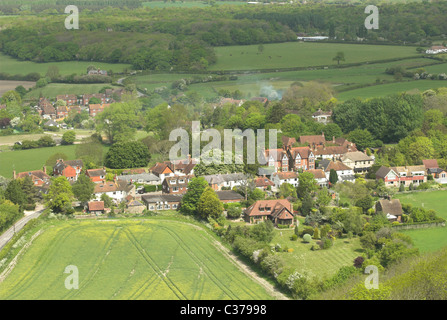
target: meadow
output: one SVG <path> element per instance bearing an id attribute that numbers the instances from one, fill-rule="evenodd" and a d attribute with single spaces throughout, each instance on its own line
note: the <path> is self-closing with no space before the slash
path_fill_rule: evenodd
<path id="1" fill-rule="evenodd" d="M 408 57 L 415 57 L 419 56 L 414 47 L 355 44 L 300 42 L 292 42 L 269 44 L 265 44 L 261 53 L 258 45 L 230 46 L 220 47 L 216 47 L 217 63 L 209 67 L 209 70 L 242 70 L 265 69 L 322 66 L 326 66 L 337 65 L 337 61 L 332 60 L 338 52 L 344 52 L 345 60 L 339 64 L 358 63 Z"/>
<path id="2" fill-rule="evenodd" d="M 104 87 L 120 88 L 122 87 L 113 86 L 108 83 L 90 84 L 75 84 L 55 83 L 51 83 L 46 86 L 42 88 L 36 88 L 26 94 L 24 100 L 37 99 L 41 96 L 51 99 L 55 99 L 57 95 L 70 94 L 74 94 L 78 95 L 98 93 Z"/>
<path id="3" fill-rule="evenodd" d="M 1 72 L 13 75 L 26 75 L 30 73 L 38 73 L 42 76 L 45 76 L 50 66 L 57 66 L 60 74 L 65 76 L 74 74 L 81 75 L 87 73 L 87 69 L 91 64 L 103 70 L 113 70 L 114 73 L 122 73 L 126 69 L 131 69 L 131 65 L 127 64 L 116 64 L 99 62 L 79 61 L 54 62 L 44 63 L 39 63 L 28 61 L 21 61 L 13 58 L 2 53 L 0 53 L 0 60 Z"/>
<path id="4" fill-rule="evenodd" d="M 0 175 L 9 178 L 13 178 L 13 171 L 20 172 L 36 170 L 42 170 L 45 163 L 51 156 L 57 153 L 65 154 L 68 158 L 68 160 L 72 160 L 76 159 L 75 154 L 76 145 L 71 145 L 67 146 L 59 146 L 47 148 L 41 148 L 25 150 L 7 151 L 0 152 Z M 108 147 L 104 146 L 103 154 L 107 153 Z"/>
<path id="5" fill-rule="evenodd" d="M 403 194 L 397 194 L 393 197 L 399 199 L 404 204 L 411 204 L 418 207 L 423 207 L 426 209 L 432 209 L 436 211 L 440 217 L 447 219 L 447 190 L 440 190 L 436 191 L 418 192 Z M 418 247 L 421 252 L 432 252 L 447 246 L 447 227 L 438 227 L 440 228 L 418 229 L 403 231 L 413 239 L 416 247 Z"/>
<path id="6" fill-rule="evenodd" d="M 0 287 L 0 299 L 5 300 L 15 299 L 102 300 L 201 300 L 267 300 L 273 298 L 261 285 L 245 273 L 216 246 L 216 240 L 200 226 L 174 220 L 146 219 L 144 220 L 60 221 L 44 229 L 43 233 L 36 238 Z M 68 275 L 63 272 L 68 265 L 76 266 L 79 272 L 79 290 L 67 290 L 64 284 Z"/>

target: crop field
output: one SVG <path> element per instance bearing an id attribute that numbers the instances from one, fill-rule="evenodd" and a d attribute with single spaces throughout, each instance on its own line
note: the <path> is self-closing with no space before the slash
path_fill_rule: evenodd
<path id="1" fill-rule="evenodd" d="M 278 43 L 276 44 L 265 44 L 262 52 L 260 52 L 257 45 L 235 46 L 216 47 L 217 63 L 211 66 L 209 70 L 244 70 L 299 67 L 322 66 L 336 65 L 338 61 L 333 61 L 334 56 L 339 52 L 344 52 L 345 61 L 339 63 L 357 63 L 415 56 L 419 56 L 414 47 L 353 44 L 323 43 L 297 42 Z"/>
<path id="2" fill-rule="evenodd" d="M 16 81 L 4 80 L 0 80 L 0 96 L 1 96 L 6 92 L 12 90 L 21 85 L 26 89 L 32 88 L 35 84 L 35 82 L 25 81 Z"/>
<path id="3" fill-rule="evenodd" d="M 125 300 L 204 300 L 237 300 L 241 299 L 254 300 L 273 299 L 262 286 L 242 271 L 221 251 L 215 245 L 215 241 L 203 228 L 190 224 L 172 220 L 150 219 L 152 220 L 114 221 L 75 221 L 56 223 L 51 227 L 47 227 L 42 234 L 38 236 L 20 259 L 18 263 L 0 287 L 0 299 L 23 299 L 110 300 L 114 299 Z M 66 266 L 76 266 L 79 273 L 79 290 L 68 290 L 65 286 L 65 280 L 69 275 L 64 273 Z"/>
<path id="4" fill-rule="evenodd" d="M 412 204 L 413 206 L 422 207 L 435 210 L 439 215 L 445 219 L 447 219 L 447 190 L 442 190 L 438 191 L 422 192 L 403 194 L 397 194 L 393 197 L 400 199 L 401 202 L 405 204 Z M 447 227 L 438 227 L 440 228 L 418 229 L 403 231 L 412 238 L 415 244 L 420 250 L 422 252 L 435 251 L 447 246 Z"/>
<path id="5" fill-rule="evenodd" d="M 76 61 L 59 62 L 39 63 L 28 61 L 21 61 L 0 53 L 0 58 L 1 72 L 13 75 L 25 75 L 35 72 L 45 76 L 50 66 L 57 66 L 61 75 L 65 75 L 78 74 L 76 75 L 86 74 L 88 66 L 93 65 L 106 71 L 112 70 L 116 73 L 122 73 L 126 68 L 130 69 L 132 65 L 126 64 L 117 64 L 98 62 Z"/>

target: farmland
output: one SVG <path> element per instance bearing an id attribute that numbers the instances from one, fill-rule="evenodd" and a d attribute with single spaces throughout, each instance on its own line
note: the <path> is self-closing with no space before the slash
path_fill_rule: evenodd
<path id="1" fill-rule="evenodd" d="M 37 88 L 33 90 L 25 95 L 25 99 L 37 99 L 41 96 L 46 97 L 50 99 L 55 99 L 57 95 L 70 94 L 74 94 L 79 95 L 97 93 L 103 88 L 106 87 L 119 88 L 106 83 L 94 84 L 72 84 L 56 83 L 52 83 L 42 88 Z"/>
<path id="2" fill-rule="evenodd" d="M 23 86 L 26 89 L 32 88 L 35 84 L 34 82 L 26 81 L 14 81 L 4 80 L 0 80 L 0 96 L 4 94 L 6 92 L 10 90 L 14 90 L 15 88 L 19 86 Z"/>
<path id="3" fill-rule="evenodd" d="M 447 208 L 446 206 L 447 190 L 439 190 L 441 191 L 421 192 L 395 195 L 395 198 L 400 199 L 403 204 L 412 204 L 413 206 L 422 207 L 435 210 L 442 218 L 447 219 Z M 419 229 L 405 231 L 414 241 L 415 245 L 423 252 L 431 251 L 435 251 L 447 246 L 447 229 L 445 227 L 441 228 Z"/>
<path id="4" fill-rule="evenodd" d="M 273 298 L 263 287 L 242 271 L 224 252 L 217 248 L 213 237 L 200 227 L 187 223 L 171 220 L 83 221 L 58 222 L 45 228 L 43 233 L 35 239 L 32 245 L 21 258 L 19 262 L 0 287 L 0 299 L 101 299 L 152 300 L 248 299 L 252 300 Z M 68 265 L 77 266 L 79 273 L 79 289 L 70 291 L 65 288 L 64 281 L 67 276 L 64 271 Z"/>
<path id="5" fill-rule="evenodd" d="M 57 66 L 61 75 L 67 75 L 78 74 L 76 75 L 86 74 L 88 66 L 93 65 L 106 71 L 112 70 L 116 73 L 122 73 L 126 68 L 130 68 L 130 64 L 117 64 L 98 62 L 76 61 L 42 63 L 38 63 L 30 61 L 21 61 L 0 53 L 0 58 L 1 72 L 13 75 L 26 75 L 30 73 L 38 73 L 42 76 L 45 76 L 50 66 Z"/>

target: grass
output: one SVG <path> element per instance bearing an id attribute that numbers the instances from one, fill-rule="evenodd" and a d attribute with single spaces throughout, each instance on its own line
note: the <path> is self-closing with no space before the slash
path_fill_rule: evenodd
<path id="1" fill-rule="evenodd" d="M 440 217 L 447 219 L 447 205 L 446 207 L 447 190 L 439 190 L 435 191 L 419 192 L 404 194 L 396 194 L 394 197 L 400 200 L 403 204 L 411 204 L 418 207 L 423 207 L 426 209 L 432 209 L 436 211 Z M 418 247 L 421 252 L 432 252 L 447 246 L 447 228 L 443 227 L 438 228 L 422 229 L 416 229 L 405 231 L 404 232 L 412 237 L 416 247 Z"/>
<path id="2" fill-rule="evenodd" d="M 274 245 L 279 243 L 283 249 L 286 246 L 294 252 L 278 253 L 284 258 L 288 265 L 294 268 L 299 272 L 304 272 L 311 276 L 316 276 L 320 278 L 330 277 L 336 273 L 340 267 L 352 265 L 354 259 L 360 255 L 362 250 L 360 244 L 359 238 L 346 239 L 342 238 L 335 240 L 333 245 L 330 249 L 322 250 L 312 251 L 310 247 L 317 242 L 313 240 L 309 243 L 303 243 L 300 236 L 296 242 L 289 239 L 294 233 L 293 229 L 283 229 L 279 230 L 275 230 L 275 236 L 271 243 Z"/>
<path id="3" fill-rule="evenodd" d="M 59 146 L 48 148 L 41 148 L 25 150 L 9 151 L 0 152 L 0 175 L 9 178 L 13 178 L 13 171 L 20 172 L 36 170 L 41 170 L 45 164 L 45 163 L 53 154 L 60 153 L 65 154 L 68 158 L 70 160 L 76 159 L 75 154 L 76 145 L 72 145 L 68 146 Z M 108 147 L 104 146 L 104 155 L 106 152 Z"/>
<path id="4" fill-rule="evenodd" d="M 340 51 L 345 53 L 345 62 L 340 63 L 356 63 L 414 56 L 418 56 L 414 47 L 352 44 L 326 43 L 320 43 L 298 42 L 299 41 L 275 44 L 266 44 L 262 53 L 259 52 L 258 45 L 234 46 L 216 47 L 217 63 L 209 68 L 211 70 L 244 70 L 299 67 L 322 66 L 336 65 L 338 63 L 332 60 L 336 53 Z"/>
<path id="5" fill-rule="evenodd" d="M 58 95 L 67 94 L 74 94 L 78 95 L 87 94 L 98 93 L 102 88 L 107 87 L 118 88 L 107 83 L 95 84 L 72 84 L 56 83 L 52 83 L 42 88 L 37 88 L 26 94 L 24 99 L 38 99 L 41 95 L 48 98 L 54 98 Z"/>
<path id="6" fill-rule="evenodd" d="M 42 75 L 40 76 L 45 76 L 50 66 L 57 66 L 61 75 L 68 75 L 75 74 L 79 75 L 86 74 L 88 66 L 93 65 L 106 71 L 112 70 L 116 73 L 121 73 L 126 69 L 131 69 L 131 65 L 127 64 L 116 64 L 99 62 L 77 61 L 57 62 L 39 63 L 28 61 L 21 61 L 13 58 L 2 53 L 0 53 L 0 58 L 1 72 L 13 75 L 25 75 L 36 72 Z"/>
<path id="7" fill-rule="evenodd" d="M 241 271 L 213 245 L 214 239 L 203 229 L 194 225 L 172 220 L 150 219 L 152 220 L 82 221 L 59 222 L 48 228 L 35 240 L 0 287 L 0 299 L 19 299 L 110 300 L 114 299 L 123 300 L 199 300 L 203 299 L 212 300 L 263 300 L 272 298 L 261 286 Z M 64 273 L 65 268 L 70 265 L 77 266 L 79 273 L 79 290 L 69 290 L 65 288 L 64 281 L 69 275 Z"/>
<path id="8" fill-rule="evenodd" d="M 442 87 L 447 87 L 447 81 L 439 80 L 418 80 L 416 81 L 406 81 L 386 84 L 376 85 L 338 93 L 336 97 L 341 101 L 345 101 L 354 98 L 358 98 L 363 99 L 370 98 L 381 97 L 389 95 L 400 92 L 415 91 L 421 92 L 430 89 L 434 89 Z"/>
<path id="9" fill-rule="evenodd" d="M 149 2 L 144 2 L 142 3 L 143 7 L 152 8 L 188 8 L 194 8 L 198 7 L 201 8 L 206 7 L 210 7 L 210 5 L 204 1 L 182 1 L 184 2 L 177 1 L 173 2 L 155 1 L 147 1 Z M 247 3 L 244 1 L 215 1 L 216 5 L 243 5 Z"/>

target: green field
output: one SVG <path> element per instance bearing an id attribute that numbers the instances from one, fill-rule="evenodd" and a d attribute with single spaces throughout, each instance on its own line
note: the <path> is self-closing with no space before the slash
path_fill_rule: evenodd
<path id="1" fill-rule="evenodd" d="M 210 5 L 204 1 L 177 1 L 173 2 L 169 1 L 170 2 L 158 1 L 150 1 L 142 3 L 143 7 L 151 8 L 155 9 L 156 8 L 197 8 L 210 7 Z M 216 5 L 246 5 L 246 1 L 215 1 Z"/>
<path id="2" fill-rule="evenodd" d="M 41 170 L 45 164 L 45 163 L 53 154 L 60 153 L 64 154 L 71 160 L 75 159 L 75 153 L 76 145 L 71 145 L 69 146 L 60 146 L 48 148 L 42 148 L 25 150 L 7 151 L 0 152 L 0 175 L 9 178 L 13 178 L 13 171 L 20 172 L 36 170 Z M 104 155 L 106 152 L 108 147 L 104 147 Z"/>
<path id="3" fill-rule="evenodd" d="M 337 96 L 338 100 L 345 101 L 354 98 L 359 98 L 363 99 L 368 98 L 381 97 L 389 95 L 400 92 L 415 91 L 422 92 L 429 89 L 434 89 L 442 87 L 447 87 L 447 81 L 443 80 L 419 80 L 415 81 L 406 81 L 395 83 L 377 85 L 341 92 Z"/>
<path id="4" fill-rule="evenodd" d="M 151 300 L 258 300 L 273 299 L 260 284 L 239 269 L 218 246 L 216 240 L 202 228 L 188 223 L 170 220 L 150 219 L 152 220 L 82 221 L 60 222 L 46 228 L 42 234 L 38 236 L 0 287 L 0 299 L 15 299 L 36 300 L 41 299 L 94 300 L 136 300 L 140 299 Z M 76 266 L 79 273 L 79 289 L 69 290 L 65 288 L 65 280 L 69 275 L 63 272 L 68 265 Z"/>
<path id="5" fill-rule="evenodd" d="M 345 58 L 345 62 L 340 62 L 347 64 L 407 57 L 418 55 L 414 47 L 353 44 L 327 43 L 320 43 L 300 42 L 296 42 L 292 42 L 273 44 L 266 44 L 262 53 L 258 51 L 258 45 L 216 47 L 217 63 L 211 66 L 209 70 L 244 70 L 300 67 L 323 66 L 337 65 L 337 62 L 332 60 L 338 51 L 344 52 Z"/>
<path id="6" fill-rule="evenodd" d="M 393 197 L 400 199 L 403 204 L 412 204 L 413 206 L 422 207 L 435 210 L 442 218 L 447 219 L 447 190 L 440 190 L 442 191 L 419 192 L 404 194 L 397 194 Z M 440 228 L 421 229 L 409 230 L 404 232 L 412 237 L 416 246 L 420 249 L 421 252 L 430 252 L 435 251 L 447 246 L 447 227 L 438 227 Z"/>
<path id="7" fill-rule="evenodd" d="M 50 66 L 57 66 L 61 75 L 68 75 L 75 74 L 79 75 L 86 74 L 88 66 L 93 65 L 106 71 L 112 70 L 116 73 L 122 73 L 126 68 L 131 70 L 131 65 L 127 64 L 117 64 L 98 62 L 75 61 L 61 62 L 39 63 L 28 61 L 21 61 L 0 53 L 0 65 L 1 67 L 0 72 L 12 75 L 25 75 L 36 72 L 44 76 Z"/>
<path id="8" fill-rule="evenodd" d="M 41 95 L 50 99 L 54 98 L 58 95 L 69 94 L 74 94 L 78 95 L 87 94 L 98 93 L 103 87 L 122 88 L 120 87 L 113 86 L 108 83 L 92 84 L 74 84 L 56 83 L 52 83 L 42 88 L 37 88 L 26 94 L 24 99 L 38 99 Z"/>

